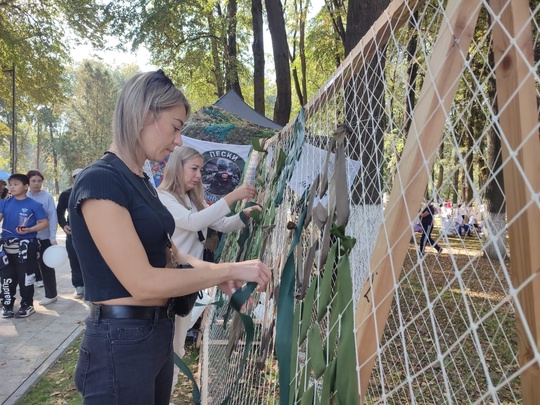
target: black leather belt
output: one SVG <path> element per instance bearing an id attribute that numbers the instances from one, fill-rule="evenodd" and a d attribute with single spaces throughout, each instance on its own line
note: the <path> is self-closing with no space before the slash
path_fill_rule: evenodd
<path id="1" fill-rule="evenodd" d="M 100 305 L 92 304 L 90 316 L 97 319 L 95 320 L 104 319 L 133 319 L 142 320 L 169 319 L 173 319 L 175 314 L 173 308 L 170 306 L 157 307 L 159 306 L 140 306 L 118 305 Z"/>

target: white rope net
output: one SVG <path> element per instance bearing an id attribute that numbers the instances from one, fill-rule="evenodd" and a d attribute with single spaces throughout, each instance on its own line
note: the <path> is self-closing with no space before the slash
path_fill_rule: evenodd
<path id="1" fill-rule="evenodd" d="M 354 308 L 356 349 L 345 355 L 356 360 L 358 402 L 399 404 L 526 403 L 532 380 L 539 384 L 540 283 L 538 273 L 540 213 L 538 163 L 530 160 L 530 152 L 539 150 L 538 100 L 540 96 L 540 7 L 537 2 L 514 1 L 429 1 L 394 1 L 325 86 L 305 107 L 303 138 L 298 136 L 293 123 L 264 145 L 266 153 L 253 153 L 248 177 L 261 188 L 260 204 L 276 214 L 262 233 L 267 236 L 264 252 L 244 253 L 243 257 L 259 257 L 273 269 L 275 279 L 264 294 L 257 294 L 245 310 L 255 321 L 254 341 L 244 365 L 241 358 L 247 340 L 241 322 L 225 308 L 210 307 L 205 321 L 200 376 L 204 404 L 220 404 L 229 396 L 229 404 L 276 404 L 280 402 L 279 367 L 276 356 L 276 328 L 278 293 L 294 234 L 289 221 L 298 225 L 309 189 L 316 188 L 315 204 L 328 213 L 345 199 L 350 210 L 344 233 L 357 240 L 349 256 L 353 292 L 348 295 L 333 279 L 329 307 L 345 296 L 347 308 Z M 324 376 L 314 371 L 311 341 L 317 334 L 301 338 L 303 321 L 319 330 L 327 368 L 337 356 L 339 371 L 341 343 L 330 343 L 345 340 L 345 315 L 332 310 L 318 317 L 326 257 L 324 236 L 329 230 L 317 223 L 322 211 L 313 208 L 309 214 L 314 218 L 301 230 L 299 243 L 293 248 L 295 261 L 294 308 L 305 315 L 294 318 L 289 403 L 324 403 Z M 431 197 L 436 208 L 432 236 L 436 245 L 427 243 L 422 256 L 418 229 L 418 215 Z M 345 177 L 333 177 L 335 139 L 345 136 Z M 277 191 L 280 151 L 289 157 L 283 169 L 288 174 L 282 202 L 268 205 Z M 229 235 L 223 255 L 224 261 L 237 259 L 236 235 Z M 316 180 L 324 175 L 328 149 L 331 153 L 328 194 Z M 330 389 L 330 400 L 344 404 L 338 380 Z M 311 307 L 304 309 L 307 288 L 315 283 Z M 520 61 L 517 74 L 503 74 L 507 65 Z M 504 25 L 506 12 L 512 16 L 513 26 Z M 336 193 L 346 181 L 348 196 Z M 459 215 L 468 226 L 458 232 Z M 385 289 L 377 284 L 385 271 Z M 373 345 L 372 355 L 362 353 Z M 520 99 L 518 110 L 511 110 Z M 342 131 L 344 122 L 350 129 Z"/>

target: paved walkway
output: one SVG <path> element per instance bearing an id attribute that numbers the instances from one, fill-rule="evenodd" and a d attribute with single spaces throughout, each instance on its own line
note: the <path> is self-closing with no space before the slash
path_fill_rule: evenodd
<path id="1" fill-rule="evenodd" d="M 82 300 L 73 298 L 74 289 L 71 283 L 71 275 L 69 263 L 56 269 L 58 296 L 58 301 L 45 307 L 39 305 L 39 301 L 44 297 L 44 288 L 35 288 L 34 305 L 36 312 L 27 318 L 19 319 L 0 319 L 0 404 L 12 405 L 27 392 L 64 352 L 67 348 L 80 334 L 83 330 L 83 321 L 87 316 L 89 309 L 88 305 Z M 59 232 L 58 239 L 58 244 L 65 245 L 65 235 Z M 17 292 L 16 310 L 21 299 Z"/>

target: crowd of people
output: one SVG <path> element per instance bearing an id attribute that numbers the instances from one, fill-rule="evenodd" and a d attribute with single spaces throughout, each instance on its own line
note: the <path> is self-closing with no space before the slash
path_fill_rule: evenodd
<path id="1" fill-rule="evenodd" d="M 0 241 L 0 283 L 2 287 L 0 294 L 0 302 L 2 306 L 2 318 L 25 318 L 35 313 L 34 302 L 34 287 L 44 288 L 44 298 L 40 301 L 40 305 L 45 306 L 56 302 L 58 298 L 55 268 L 47 266 L 43 259 L 45 250 L 51 246 L 57 245 L 56 236 L 59 223 L 66 222 L 65 211 L 61 212 L 55 204 L 53 196 L 42 188 L 44 177 L 39 170 L 30 170 L 26 174 L 20 173 L 12 174 L 7 181 L 1 179 L 0 221 L 2 221 L 2 229 Z M 19 310 L 15 311 L 15 298 L 17 287 L 19 288 L 20 300 Z M 70 261 L 77 259 L 74 251 L 69 254 Z M 76 298 L 83 298 L 82 291 L 80 295 L 76 294 Z M 84 285 L 81 280 L 82 289 Z"/>
<path id="2" fill-rule="evenodd" d="M 461 237 L 465 237 L 477 235 L 482 233 L 483 224 L 478 218 L 481 213 L 481 208 L 479 213 L 474 209 L 462 203 L 459 203 L 454 207 L 452 203 L 446 200 L 440 207 L 440 215 L 442 220 L 441 227 L 442 232 L 449 235 L 455 235 Z"/>

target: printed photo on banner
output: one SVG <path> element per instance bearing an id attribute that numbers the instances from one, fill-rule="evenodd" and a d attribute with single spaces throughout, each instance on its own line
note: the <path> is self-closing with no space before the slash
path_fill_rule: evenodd
<path id="1" fill-rule="evenodd" d="M 203 185 L 205 198 L 209 205 L 214 203 L 233 190 L 240 184 L 249 154 L 251 150 L 251 145 L 242 145 L 226 144 L 203 141 L 185 136 L 182 139 L 184 145 L 194 148 L 202 154 L 204 159 L 201 177 Z M 166 160 L 162 162 L 147 162 L 145 166 L 145 171 L 153 181 L 156 188 L 161 182 L 164 168 L 166 164 Z"/>

